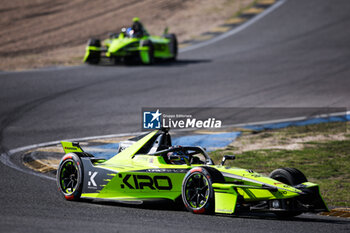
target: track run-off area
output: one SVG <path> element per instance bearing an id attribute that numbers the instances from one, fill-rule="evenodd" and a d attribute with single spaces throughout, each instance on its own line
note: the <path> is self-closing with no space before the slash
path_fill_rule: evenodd
<path id="1" fill-rule="evenodd" d="M 0 151 L 2 157 L 10 151 L 22 147 L 69 138 L 79 138 L 103 135 L 140 132 L 141 127 L 140 120 L 142 107 L 220 107 L 235 108 L 239 107 L 332 108 L 350 108 L 350 63 L 350 3 L 346 0 L 329 1 L 323 0 L 289 0 L 276 2 L 277 6 L 253 18 L 234 32 L 230 31 L 220 37 L 182 50 L 177 62 L 157 64 L 153 66 L 84 66 L 55 68 L 18 72 L 0 72 Z M 46 178 L 26 173 L 7 165 L 23 166 L 22 158 L 20 154 L 9 158 L 6 164 L 0 162 L 0 232 L 60 232 L 64 231 L 87 232 L 275 232 L 350 232 L 350 220 L 342 218 L 305 214 L 289 220 L 280 220 L 268 215 L 222 216 L 206 216 L 165 208 L 161 205 L 141 207 L 107 203 L 69 202 L 64 200 L 57 191 L 56 183 Z M 237 121 L 248 122 L 247 116 L 243 114 Z"/>

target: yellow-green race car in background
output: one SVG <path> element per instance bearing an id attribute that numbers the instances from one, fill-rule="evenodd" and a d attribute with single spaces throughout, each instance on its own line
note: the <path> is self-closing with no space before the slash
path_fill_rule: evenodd
<path id="1" fill-rule="evenodd" d="M 134 18 L 132 26 L 129 28 L 122 28 L 121 33 L 110 33 L 109 38 L 103 41 L 103 43 L 98 39 L 91 38 L 88 42 L 84 58 L 84 62 L 91 64 L 96 64 L 100 63 L 102 57 L 106 57 L 115 63 L 123 62 L 127 64 L 141 63 L 144 64 L 153 64 L 157 60 L 176 60 L 178 52 L 178 45 L 176 35 L 168 33 L 168 29 L 166 28 L 162 36 L 153 36 L 148 33 L 138 18 Z"/>

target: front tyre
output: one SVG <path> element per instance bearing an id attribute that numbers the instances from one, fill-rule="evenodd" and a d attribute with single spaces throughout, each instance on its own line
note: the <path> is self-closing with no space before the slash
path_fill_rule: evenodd
<path id="1" fill-rule="evenodd" d="M 88 45 L 84 59 L 85 62 L 92 65 L 95 65 L 99 63 L 101 59 L 101 53 L 100 49 L 101 47 L 101 43 L 99 39 L 96 39 L 92 38 L 88 40 Z"/>
<path id="2" fill-rule="evenodd" d="M 212 185 L 212 177 L 206 168 L 202 167 L 197 167 L 190 170 L 186 175 L 183 181 L 182 188 L 182 197 L 184 204 L 188 211 L 198 214 L 213 214 L 215 210 L 215 204 L 214 193 Z"/>
<path id="3" fill-rule="evenodd" d="M 165 37 L 166 38 L 170 40 L 169 46 L 169 50 L 172 55 L 173 55 L 170 59 L 170 60 L 175 61 L 177 57 L 178 51 L 178 45 L 177 38 L 175 34 L 166 34 Z"/>
<path id="4" fill-rule="evenodd" d="M 307 179 L 303 173 L 299 170 L 295 168 L 279 168 L 270 173 L 269 177 L 276 180 L 291 186 L 295 186 L 302 183 L 307 182 Z M 302 214 L 302 211 L 287 211 L 283 212 L 278 212 L 274 213 L 279 217 L 282 218 L 287 218 L 294 217 L 298 215 Z"/>
<path id="5" fill-rule="evenodd" d="M 291 186 L 295 186 L 302 183 L 307 182 L 307 179 L 303 173 L 299 170 L 295 168 L 279 168 L 270 173 L 269 177 L 273 179 L 277 180 L 283 183 L 287 184 Z"/>
<path id="6" fill-rule="evenodd" d="M 60 191 L 67 200 L 72 200 L 76 201 L 79 200 L 82 192 L 83 176 L 82 177 L 83 172 L 83 168 L 82 163 L 79 157 L 74 153 L 69 153 L 62 158 L 58 168 L 56 178 L 59 191 Z"/>

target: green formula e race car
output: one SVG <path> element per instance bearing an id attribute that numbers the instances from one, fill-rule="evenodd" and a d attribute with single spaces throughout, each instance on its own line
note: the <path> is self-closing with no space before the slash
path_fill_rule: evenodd
<path id="1" fill-rule="evenodd" d="M 282 168 L 274 170 L 269 177 L 257 173 L 252 170 L 225 166 L 225 160 L 234 159 L 234 156 L 225 155 L 220 165 L 215 165 L 204 149 L 200 147 L 188 146 L 172 146 L 168 130 L 161 129 L 130 139 L 119 144 L 119 153 L 107 160 L 97 158 L 90 154 L 83 151 L 79 143 L 61 142 L 66 153 L 61 160 L 57 172 L 57 184 L 60 192 L 68 200 L 88 199 L 113 201 L 138 204 L 149 201 L 169 200 L 186 207 L 188 211 L 198 214 L 237 214 L 245 212 L 271 212 L 282 217 L 291 217 L 306 212 L 316 212 L 329 211 L 320 194 L 319 186 L 308 181 L 300 171 L 294 168 Z"/>
<path id="2" fill-rule="evenodd" d="M 83 61 L 89 64 L 98 64 L 103 56 L 117 64 L 121 62 L 128 64 L 133 64 L 139 62 L 143 64 L 153 64 L 156 59 L 169 60 L 176 60 L 178 49 L 177 39 L 175 34 L 169 34 L 166 28 L 162 36 L 151 36 L 143 26 L 138 18 L 134 18 L 132 27 L 128 28 L 122 28 L 121 33 L 110 33 L 109 38 L 103 41 L 103 45 L 99 39 L 89 39 L 85 55 Z"/>

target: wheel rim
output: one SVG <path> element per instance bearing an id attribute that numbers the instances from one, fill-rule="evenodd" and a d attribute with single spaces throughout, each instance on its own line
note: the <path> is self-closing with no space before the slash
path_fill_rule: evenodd
<path id="1" fill-rule="evenodd" d="M 193 173 L 187 180 L 185 188 L 185 197 L 187 202 L 192 208 L 199 209 L 206 205 L 208 201 L 209 197 L 209 181 L 207 177 L 201 173 Z"/>
<path id="2" fill-rule="evenodd" d="M 60 182 L 61 190 L 66 194 L 71 194 L 76 190 L 78 183 L 78 177 L 79 179 L 78 173 L 78 169 L 76 166 L 75 162 L 72 160 L 67 160 L 62 164 L 60 172 Z"/>

